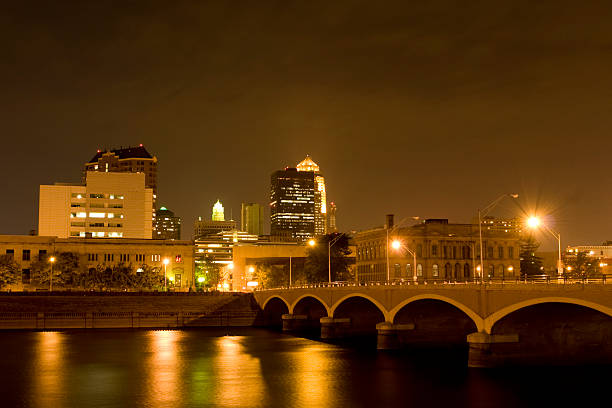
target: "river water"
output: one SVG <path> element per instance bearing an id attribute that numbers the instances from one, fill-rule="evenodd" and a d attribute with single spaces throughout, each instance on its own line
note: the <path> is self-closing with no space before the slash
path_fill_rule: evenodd
<path id="1" fill-rule="evenodd" d="M 601 406 L 608 406 L 610 367 L 574 367 L 568 368 L 534 367 L 527 369 L 467 369 L 465 352 L 377 352 L 372 345 L 334 345 L 264 330 L 249 329 L 219 332 L 208 330 L 170 331 L 119 331 L 7 332 L 0 334 L 2 357 L 0 361 L 0 407 L 357 407 L 453 407 L 588 406 L 591 401 L 604 398 Z"/>

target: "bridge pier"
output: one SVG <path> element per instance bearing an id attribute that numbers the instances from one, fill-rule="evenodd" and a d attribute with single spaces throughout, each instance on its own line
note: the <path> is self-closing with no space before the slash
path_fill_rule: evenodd
<path id="1" fill-rule="evenodd" d="M 351 322 L 351 318 L 341 318 L 323 317 L 320 318 L 321 330 L 321 339 L 326 339 L 343 338 L 346 332 L 346 329 L 350 328 Z"/>
<path id="2" fill-rule="evenodd" d="M 469 344 L 468 367 L 494 367 L 503 365 L 507 363 L 508 348 L 516 348 L 516 343 L 520 342 L 518 334 L 490 334 L 483 332 L 476 332 L 467 336 L 467 340 Z"/>
<path id="3" fill-rule="evenodd" d="M 407 324 L 394 324 L 390 322 L 381 322 L 376 325 L 377 333 L 377 349 L 382 350 L 395 350 L 401 348 L 401 342 L 397 331 L 414 330 L 415 326 L 413 323 Z"/>
<path id="4" fill-rule="evenodd" d="M 308 317 L 307 315 L 291 314 L 284 314 L 281 316 L 282 320 L 282 332 L 292 332 L 301 331 L 307 328 L 307 321 Z"/>

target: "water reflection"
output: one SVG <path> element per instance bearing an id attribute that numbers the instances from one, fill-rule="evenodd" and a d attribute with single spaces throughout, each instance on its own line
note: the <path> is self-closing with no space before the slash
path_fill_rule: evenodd
<path id="1" fill-rule="evenodd" d="M 65 334 L 58 332 L 41 332 L 37 334 L 35 349 L 35 355 L 33 361 L 33 371 L 35 380 L 33 394 L 32 392 L 34 406 L 46 407 L 62 405 L 65 393 L 64 384 L 67 374 L 65 367 Z"/>
<path id="2" fill-rule="evenodd" d="M 247 339 L 243 336 L 224 336 L 216 340 L 217 349 L 213 364 L 213 369 L 215 380 L 215 394 L 212 400 L 222 406 L 234 407 L 247 406 L 263 406 L 265 398 L 265 389 L 263 381 L 260 360 L 246 352 L 243 342 Z"/>
<path id="3" fill-rule="evenodd" d="M 296 406 L 311 406 L 322 407 L 329 406 L 330 398 L 330 394 L 333 390 L 334 380 L 328 377 L 330 370 L 334 358 L 330 358 L 329 347 L 318 346 L 304 347 L 296 347 L 296 352 L 292 353 L 293 366 L 295 389 L 294 402 Z"/>
<path id="4" fill-rule="evenodd" d="M 146 363 L 145 373 L 147 382 L 146 393 L 148 402 L 147 406 L 156 407 L 180 406 L 183 393 L 182 386 L 181 372 L 182 366 L 181 351 L 181 341 L 186 333 L 179 331 L 164 330 L 162 331 L 152 331 L 147 333 L 148 345 L 148 359 Z"/>

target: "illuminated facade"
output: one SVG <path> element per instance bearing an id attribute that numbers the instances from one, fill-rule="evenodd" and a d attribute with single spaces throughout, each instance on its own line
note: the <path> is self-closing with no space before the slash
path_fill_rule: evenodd
<path id="1" fill-rule="evenodd" d="M 154 239 L 177 240 L 180 240 L 181 232 L 181 218 L 177 216 L 165 207 L 162 207 L 157 210 L 153 229 Z"/>
<path id="2" fill-rule="evenodd" d="M 152 238 L 152 208 L 153 194 L 151 189 L 145 187 L 145 177 L 143 173 L 115 173 L 87 172 L 86 185 L 74 185 L 58 183 L 54 185 L 41 185 L 39 200 L 39 221 L 38 228 L 40 236 L 55 236 L 60 238 L 79 237 L 108 238 Z"/>
<path id="3" fill-rule="evenodd" d="M 224 212 L 224 208 L 222 204 L 221 204 L 219 200 L 217 200 L 217 201 L 214 205 L 212 211 L 212 220 L 215 221 L 225 221 Z"/>
<path id="4" fill-rule="evenodd" d="M 241 208 L 241 230 L 246 232 L 249 234 L 260 236 L 263 235 L 263 208 L 260 204 L 254 203 L 242 203 Z"/>
<path id="5" fill-rule="evenodd" d="M 133 173 L 140 173 L 144 174 L 145 186 L 152 190 L 152 218 L 155 219 L 155 213 L 157 197 L 157 158 L 149 153 L 141 143 L 139 146 L 107 150 L 98 150 L 96 154 L 84 165 L 82 177 L 82 183 L 86 183 L 87 172 L 110 172 Z"/>
<path id="6" fill-rule="evenodd" d="M 314 196 L 315 236 L 323 235 L 327 233 L 327 215 L 326 192 L 325 181 L 323 176 L 319 174 L 320 168 L 308 155 L 304 160 L 299 163 L 296 167 L 298 171 L 313 172 L 314 176 Z"/>
<path id="7" fill-rule="evenodd" d="M 357 265 L 356 276 L 358 281 L 385 281 L 387 277 L 386 249 L 387 231 L 389 231 L 389 242 L 397 240 L 402 244 L 397 250 L 389 246 L 389 279 L 394 280 L 412 280 L 415 276 L 419 279 L 462 282 L 479 279 L 480 273 L 478 268 L 480 248 L 478 224 L 451 224 L 445 219 L 431 219 L 409 227 L 393 228 L 392 223 L 389 229 L 384 227 L 358 232 L 353 236 L 356 245 Z M 483 229 L 483 257 L 485 277 L 510 279 L 520 276 L 519 234 L 511 230 L 492 230 Z M 413 255 L 410 251 L 416 254 L 416 269 Z"/>
<path id="8" fill-rule="evenodd" d="M 26 236 L 0 235 L 0 254 L 12 254 L 19 267 L 21 275 L 17 282 L 11 286 L 11 290 L 35 289 L 32 280 L 32 266 L 39 260 L 47 260 L 49 256 L 62 253 L 73 253 L 78 255 L 79 265 L 87 269 L 102 266 L 112 267 L 121 264 L 132 267 L 136 269 L 145 266 L 155 268 L 162 274 L 164 270 L 163 260 L 167 258 L 169 262 L 166 268 L 166 272 L 170 282 L 170 289 L 187 291 L 193 285 L 194 267 L 194 246 L 192 241 L 183 241 L 173 240 L 169 241 L 145 239 L 58 238 L 53 236 Z"/>
<path id="9" fill-rule="evenodd" d="M 287 168 L 273 173 L 271 177 L 271 192 L 270 201 L 271 223 L 271 235 L 274 239 L 284 241 L 295 241 L 302 242 L 307 240 L 315 235 L 315 174 L 311 171 L 299 171 L 295 168 Z"/>

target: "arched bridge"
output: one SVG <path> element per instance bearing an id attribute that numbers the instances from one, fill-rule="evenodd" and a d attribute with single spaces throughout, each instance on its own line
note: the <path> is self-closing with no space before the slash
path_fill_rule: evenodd
<path id="1" fill-rule="evenodd" d="M 608 340 L 612 335 L 612 285 L 600 284 L 515 284 L 493 285 L 465 284 L 456 285 L 442 284 L 389 285 L 318 287 L 308 287 L 262 290 L 255 292 L 255 298 L 262 310 L 265 322 L 270 326 L 282 326 L 285 331 L 320 330 L 321 338 L 328 338 L 377 334 L 379 350 L 411 345 L 423 345 L 464 344 L 469 343 L 469 363 L 472 367 L 520 363 L 582 363 L 612 361 L 612 346 Z"/>

